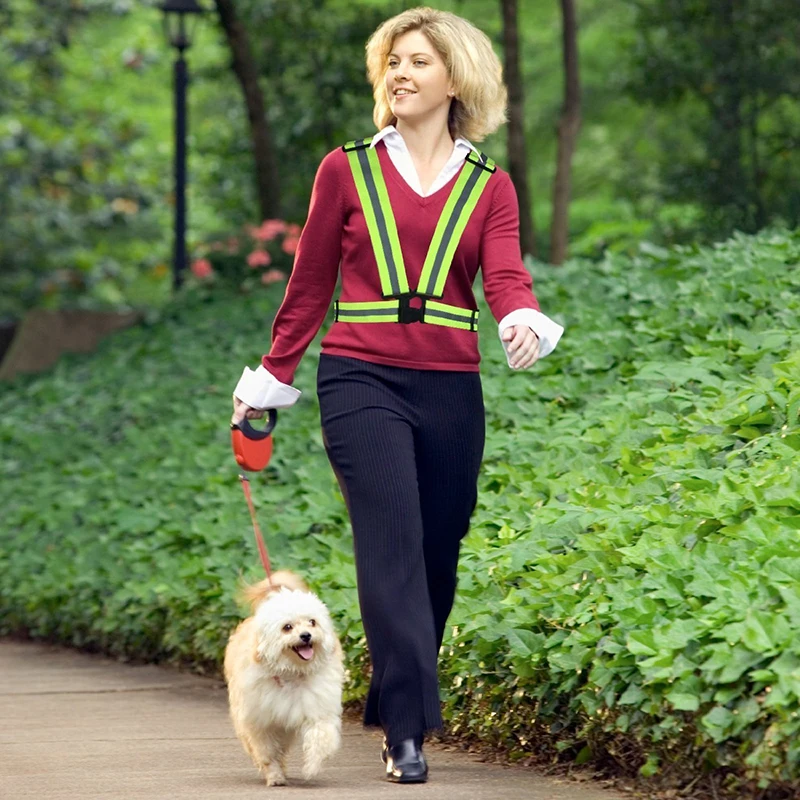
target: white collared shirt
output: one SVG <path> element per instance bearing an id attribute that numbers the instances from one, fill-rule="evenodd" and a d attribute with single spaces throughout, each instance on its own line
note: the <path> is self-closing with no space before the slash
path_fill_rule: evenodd
<path id="1" fill-rule="evenodd" d="M 374 148 L 379 141 L 384 141 L 389 156 L 393 164 L 408 185 L 420 196 L 426 197 L 437 191 L 449 182 L 462 166 L 466 155 L 471 150 L 477 150 L 466 138 L 458 137 L 454 143 L 454 148 L 447 162 L 426 192 L 422 190 L 420 180 L 405 142 L 402 136 L 393 125 L 389 125 L 373 136 L 370 147 Z"/>
<path id="2" fill-rule="evenodd" d="M 459 137 L 455 140 L 453 151 L 439 174 L 425 193 L 422 189 L 419 177 L 404 139 L 393 125 L 388 125 L 372 137 L 370 147 L 374 147 L 379 141 L 383 141 L 390 159 L 400 175 L 417 194 L 425 198 L 447 184 L 463 165 L 465 156 L 469 151 L 477 149 L 465 138 Z M 234 392 L 235 396 L 251 407 L 258 409 L 287 407 L 293 405 L 301 394 L 298 390 L 279 381 L 261 365 L 254 371 L 246 367 Z M 502 334 L 509 326 L 521 324 L 526 325 L 537 334 L 539 341 L 539 359 L 553 351 L 563 332 L 563 327 L 534 308 L 521 308 L 507 314 L 499 323 L 498 332 L 510 367 L 511 359 L 508 354 L 508 343 L 502 341 Z"/>

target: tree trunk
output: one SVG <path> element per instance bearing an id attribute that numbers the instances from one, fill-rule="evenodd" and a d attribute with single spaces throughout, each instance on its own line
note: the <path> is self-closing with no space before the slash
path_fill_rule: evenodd
<path id="1" fill-rule="evenodd" d="M 219 19 L 226 36 L 232 54 L 232 68 L 242 88 L 249 119 L 255 166 L 255 173 L 261 219 L 280 217 L 280 198 L 277 161 L 270 125 L 266 113 L 264 97 L 260 87 L 258 69 L 250 47 L 246 29 L 237 15 L 234 0 L 215 0 Z"/>
<path id="2" fill-rule="evenodd" d="M 576 9 L 574 0 L 560 0 L 563 20 L 563 53 L 565 94 L 558 127 L 558 142 L 557 163 L 553 194 L 553 214 L 551 230 L 551 262 L 557 265 L 563 263 L 567 256 L 568 232 L 568 217 L 571 183 L 571 163 L 581 122 L 580 93 Z"/>
<path id="3" fill-rule="evenodd" d="M 509 114 L 507 138 L 507 147 L 509 163 L 509 174 L 516 188 L 518 198 L 520 222 L 520 241 L 522 252 L 538 257 L 538 251 L 527 177 L 527 160 L 524 131 L 524 93 L 520 70 L 517 16 L 517 0 L 500 0 L 503 22 L 504 72 L 509 96 Z"/>

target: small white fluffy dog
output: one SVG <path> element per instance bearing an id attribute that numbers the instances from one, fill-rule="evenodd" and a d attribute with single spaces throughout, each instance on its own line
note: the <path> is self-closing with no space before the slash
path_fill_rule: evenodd
<path id="1" fill-rule="evenodd" d="M 245 588 L 244 595 L 250 601 L 254 614 L 242 622 L 231 635 L 225 652 L 224 671 L 228 687 L 230 711 L 236 734 L 270 786 L 286 784 L 285 758 L 290 746 L 297 740 L 302 746 L 304 779 L 310 779 L 318 773 L 324 760 L 339 748 L 341 739 L 342 687 L 344 676 L 342 650 L 326 607 L 299 577 L 288 571 L 273 572 L 272 579 Z"/>

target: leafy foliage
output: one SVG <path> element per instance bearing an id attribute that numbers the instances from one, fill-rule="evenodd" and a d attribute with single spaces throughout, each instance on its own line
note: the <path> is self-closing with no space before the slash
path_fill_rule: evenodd
<path id="1" fill-rule="evenodd" d="M 515 736 L 521 752 L 548 726 L 563 737 L 557 747 L 612 755 L 623 767 L 670 771 L 728 769 L 765 781 L 797 780 L 799 597 L 794 584 L 800 564 L 797 467 L 800 438 L 798 238 L 766 233 L 757 239 L 740 238 L 712 250 L 644 248 L 636 260 L 610 257 L 595 270 L 573 262 L 553 307 L 570 308 L 580 321 L 569 329 L 559 357 L 544 363 L 537 382 L 486 383 L 493 419 L 482 500 L 465 553 L 467 579 L 461 584 L 460 626 L 448 665 L 463 712 L 457 723 L 486 737 Z M 534 398 L 543 404 L 530 421 L 525 413 Z M 530 465 L 520 466 L 520 452 L 530 454 Z M 635 734 L 635 749 L 620 733 Z"/>
<path id="2" fill-rule="evenodd" d="M 117 17 L 131 10 L 131 3 L 94 0 L 70 3 L 13 0 L 2 10 L 5 34 L 0 49 L 0 67 L 5 78 L 0 104 L 0 165 L 4 178 L 0 199 L 0 316 L 18 316 L 29 306 L 158 304 L 169 291 L 168 270 L 153 243 L 168 237 L 169 214 L 158 196 L 167 192 L 158 159 L 148 154 L 150 163 L 145 170 L 135 156 L 147 132 L 147 116 L 126 103 L 125 80 L 139 63 L 122 47 L 136 42 L 136 34 Z M 109 96 L 108 77 L 116 73 L 116 103 Z"/>
<path id="3" fill-rule="evenodd" d="M 508 371 L 487 313 L 482 332 L 488 437 L 477 511 L 462 550 L 459 591 L 444 647 L 440 673 L 446 712 L 454 730 L 507 746 L 518 757 L 537 750 L 579 760 L 613 758 L 623 767 L 672 782 L 719 770 L 743 780 L 800 787 L 800 573 L 798 460 L 800 393 L 800 235 L 769 230 L 707 249 L 643 246 L 637 257 L 609 256 L 600 264 L 573 260 L 554 282 L 552 273 L 533 263 L 543 309 L 566 316 L 567 332 L 557 351 L 527 374 Z M 156 324 L 117 334 L 95 358 L 71 357 L 46 376 L 20 379 L 0 391 L 0 427 L 3 523 L 0 532 L 0 633 L 17 631 L 130 657 L 189 662 L 217 670 L 228 633 L 240 616 L 233 599 L 239 573 L 257 580 L 259 568 L 227 438 L 230 393 L 243 363 L 257 363 L 281 289 L 276 285 L 246 296 L 226 293 L 222 284 L 188 294 Z M 318 343 L 300 365 L 296 383 L 308 394 L 280 417 L 273 461 L 253 482 L 273 561 L 306 574 L 336 614 L 350 669 L 347 698 L 364 694 L 369 665 L 358 608 L 347 515 L 322 447 L 313 388 Z"/>
<path id="4" fill-rule="evenodd" d="M 796 152 L 797 100 L 800 95 L 799 60 L 795 43 L 800 32 L 794 0 L 746 0 L 736 3 L 699 0 L 689 3 L 678 0 L 633 0 L 637 9 L 634 57 L 628 85 L 637 99 L 675 110 L 693 135 L 694 146 L 680 154 L 680 134 L 664 130 L 660 140 L 678 157 L 661 165 L 670 198 L 700 202 L 705 211 L 705 230 L 758 230 L 775 214 L 794 226 L 800 218 L 800 200 L 796 188 L 800 165 Z"/>
<path id="5" fill-rule="evenodd" d="M 349 140 L 373 129 L 371 93 L 364 64 L 364 45 L 371 34 L 383 20 L 403 10 L 409 3 L 392 0 L 309 0 L 299 3 L 295 0 L 244 0 L 236 5 L 248 24 L 255 56 L 259 65 L 277 149 L 281 155 L 280 183 L 284 190 L 284 213 L 288 218 L 299 219 L 305 214 L 311 179 L 324 155 Z"/>

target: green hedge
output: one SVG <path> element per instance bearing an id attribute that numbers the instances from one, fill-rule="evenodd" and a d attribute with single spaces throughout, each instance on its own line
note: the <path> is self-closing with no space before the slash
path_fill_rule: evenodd
<path id="1" fill-rule="evenodd" d="M 543 309 L 564 319 L 568 331 L 556 352 L 527 373 L 508 371 L 488 313 L 482 333 L 488 436 L 479 504 L 463 547 L 459 591 L 440 669 L 445 710 L 454 731 L 508 747 L 513 756 L 560 752 L 565 759 L 607 761 L 675 785 L 702 774 L 800 789 L 800 479 L 798 472 L 800 385 L 800 234 L 773 230 L 704 249 L 663 250 L 643 244 L 640 257 L 611 257 L 601 263 L 574 261 L 559 271 L 533 264 Z M 116 335 L 94 358 L 69 358 L 47 376 L 20 380 L 0 391 L 0 462 L 3 516 L 0 531 L 0 632 L 21 632 L 127 656 L 186 662 L 217 670 L 228 632 L 240 616 L 232 598 L 239 573 L 258 579 L 260 569 L 228 439 L 230 393 L 244 363 L 257 364 L 280 288 L 248 296 L 191 294 L 158 323 Z M 348 699 L 364 695 L 368 673 L 345 510 L 323 451 L 313 391 L 317 345 L 299 369 L 296 384 L 306 392 L 298 406 L 281 414 L 273 462 L 252 484 L 274 563 L 306 573 L 337 616 L 349 663 Z"/>

